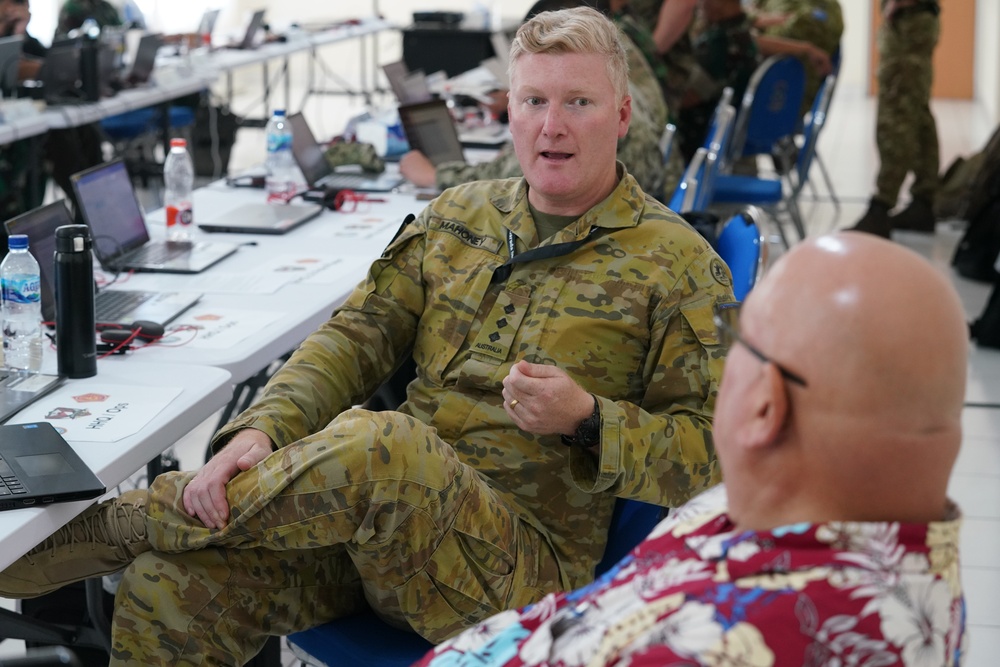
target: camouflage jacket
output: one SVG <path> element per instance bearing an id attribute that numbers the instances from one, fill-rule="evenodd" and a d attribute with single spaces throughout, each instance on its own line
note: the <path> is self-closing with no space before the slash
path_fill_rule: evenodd
<path id="1" fill-rule="evenodd" d="M 624 163 L 644 191 L 660 197 L 664 189 L 665 175 L 658 143 L 667 120 L 668 111 L 656 78 L 641 51 L 624 33 L 621 39 L 626 51 L 629 67 L 629 93 L 632 98 L 632 117 L 627 135 L 618 142 L 617 159 Z M 493 160 L 473 165 L 462 162 L 449 162 L 439 165 L 436 170 L 436 185 L 443 189 L 476 180 L 512 178 L 523 175 L 512 143 L 507 142 Z"/>
<path id="2" fill-rule="evenodd" d="M 732 87 L 734 92 L 733 99 L 738 103 L 742 98 L 748 83 L 759 63 L 758 51 L 751 32 L 752 28 L 749 17 L 742 13 L 735 17 L 708 25 L 697 37 L 694 42 L 695 55 L 699 62 L 712 78 L 724 86 Z"/>
<path id="3" fill-rule="evenodd" d="M 712 321 L 714 305 L 733 300 L 729 270 L 711 248 L 686 222 L 645 194 L 619 164 L 620 182 L 611 196 L 539 245 L 527 201 L 524 179 L 470 183 L 444 192 L 398 235 L 371 268 L 368 276 L 323 327 L 306 339 L 284 367 L 274 375 L 257 403 L 215 435 L 216 446 L 238 429 L 252 427 L 267 433 L 280 448 L 322 429 L 341 412 L 366 398 L 411 350 L 418 371 L 399 410 L 432 425 L 463 461 L 489 480 L 491 487 L 549 540 L 559 558 L 564 586 L 572 587 L 589 581 L 604 549 L 615 495 L 675 507 L 721 480 L 710 425 L 726 351 Z M 559 436 L 536 436 L 518 429 L 503 408 L 502 381 L 517 360 L 557 365 L 600 401 L 600 456 L 561 444 Z M 587 238 L 595 227 L 594 238 L 564 257 L 515 264 L 507 280 L 492 281 L 494 271 L 508 260 L 508 238 L 514 239 L 518 250 Z"/>

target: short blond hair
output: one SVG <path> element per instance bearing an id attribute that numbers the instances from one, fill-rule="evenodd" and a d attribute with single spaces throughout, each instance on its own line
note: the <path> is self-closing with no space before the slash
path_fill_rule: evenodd
<path id="1" fill-rule="evenodd" d="M 512 81 L 516 62 L 523 54 L 562 54 L 571 53 L 588 54 L 592 53 L 605 56 L 607 74 L 619 101 L 623 100 L 628 93 L 628 66 L 627 57 L 616 27 L 606 16 L 589 7 L 576 8 L 542 12 L 536 15 L 520 27 L 511 45 L 508 69 L 508 76 Z"/>

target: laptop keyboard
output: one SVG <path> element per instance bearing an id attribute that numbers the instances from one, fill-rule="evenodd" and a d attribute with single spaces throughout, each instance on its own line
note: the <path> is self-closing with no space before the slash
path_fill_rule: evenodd
<path id="1" fill-rule="evenodd" d="M 154 297 L 158 293 L 152 292 L 108 290 L 98 293 L 95 304 L 97 322 L 117 322 L 123 319 L 125 315 L 132 313 L 138 306 Z"/>
<path id="2" fill-rule="evenodd" d="M 0 457 L 0 496 L 18 495 L 26 493 L 26 490 L 17 478 L 12 468 Z"/>
<path id="3" fill-rule="evenodd" d="M 192 244 L 188 242 L 166 242 L 149 244 L 137 249 L 129 255 L 128 260 L 130 264 L 162 264 L 190 252 L 192 248 Z"/>

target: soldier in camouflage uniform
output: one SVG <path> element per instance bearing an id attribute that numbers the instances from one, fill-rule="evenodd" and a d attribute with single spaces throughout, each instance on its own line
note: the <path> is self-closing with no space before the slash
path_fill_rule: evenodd
<path id="1" fill-rule="evenodd" d="M 878 89 L 876 127 L 876 140 L 880 161 L 875 193 L 865 214 L 854 228 L 889 238 L 892 228 L 933 233 L 935 222 L 933 207 L 938 184 L 939 146 L 935 120 L 930 108 L 933 69 L 932 56 L 940 34 L 939 7 L 936 0 L 882 0 L 883 22 L 878 34 L 879 62 L 877 73 Z M 900 213 L 890 216 L 889 212 L 895 205 L 905 177 L 911 170 L 914 174 L 911 204 Z"/>
<path id="2" fill-rule="evenodd" d="M 95 20 L 100 27 L 109 26 L 121 26 L 122 22 L 117 8 L 106 0 L 67 0 L 60 9 L 55 38 L 65 37 L 70 31 L 80 28 L 86 19 L 91 18 Z"/>
<path id="3" fill-rule="evenodd" d="M 738 104 L 752 75 L 758 64 L 758 52 L 752 35 L 750 18 L 742 11 L 740 0 L 707 0 L 703 3 L 704 29 L 694 38 L 694 53 L 700 65 L 713 79 L 724 87 L 734 88 L 733 100 Z M 717 102 L 708 101 L 685 108 L 680 114 L 680 125 L 687 129 L 681 138 L 680 147 L 685 159 L 689 160 L 704 142 Z"/>
<path id="4" fill-rule="evenodd" d="M 780 21 L 770 23 L 762 28 L 762 35 L 791 39 L 806 42 L 820 49 L 829 56 L 833 56 L 840 47 L 844 26 L 841 6 L 839 0 L 757 0 L 756 15 L 762 18 L 766 15 L 781 17 Z M 825 73 L 818 69 L 811 58 L 802 58 L 806 71 L 806 83 L 801 111 L 803 115 L 809 110 L 818 91 Z"/>
<path id="5" fill-rule="evenodd" d="M 130 564 L 118 593 L 114 623 L 113 664 L 240 664 L 259 650 L 267 635 L 286 634 L 372 606 L 385 619 L 437 642 L 493 614 L 590 581 L 601 557 L 616 496 L 674 506 L 720 481 L 710 425 L 725 353 L 711 318 L 716 304 L 732 301 L 731 276 L 721 259 L 684 221 L 647 195 L 614 157 L 615 141 L 628 127 L 626 62 L 613 25 L 591 9 L 542 14 L 521 28 L 512 48 L 511 127 L 526 178 L 466 184 L 445 192 L 402 229 L 351 296 L 270 381 L 259 401 L 214 437 L 215 456 L 200 472 L 162 474 L 150 487 L 93 507 L 0 575 L 0 596 L 34 596 L 64 582 Z M 412 353 L 418 372 L 399 411 L 375 413 L 353 408 Z"/>

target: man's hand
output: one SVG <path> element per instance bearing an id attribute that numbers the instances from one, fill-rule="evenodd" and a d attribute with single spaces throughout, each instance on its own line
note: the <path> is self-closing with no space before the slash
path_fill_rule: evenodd
<path id="1" fill-rule="evenodd" d="M 215 454 L 187 485 L 183 492 L 184 507 L 188 514 L 199 519 L 207 528 L 222 529 L 229 519 L 229 507 L 226 495 L 226 484 L 238 474 L 251 468 L 259 463 L 273 452 L 272 442 L 267 434 L 254 429 L 244 429 L 236 434 L 220 451 Z"/>
<path id="2" fill-rule="evenodd" d="M 418 187 L 432 188 L 436 185 L 436 170 L 434 166 L 426 156 L 421 151 L 411 150 L 400 158 L 400 171 L 403 176 Z"/>
<path id="3" fill-rule="evenodd" d="M 808 43 L 804 52 L 809 61 L 820 76 L 827 76 L 832 70 L 832 62 L 829 55 L 821 49 Z"/>
<path id="4" fill-rule="evenodd" d="M 504 408 L 518 427 L 527 432 L 539 435 L 558 434 L 572 436 L 579 424 L 593 412 L 594 401 L 591 395 L 559 368 L 551 365 L 533 364 L 523 360 L 516 363 L 503 381 Z"/>
<path id="5" fill-rule="evenodd" d="M 5 28 L 5 35 L 9 35 L 26 34 L 26 27 L 32 17 L 27 3 L 19 4 L 8 2 L 6 3 L 6 11 L 2 17 L 2 22 Z"/>

